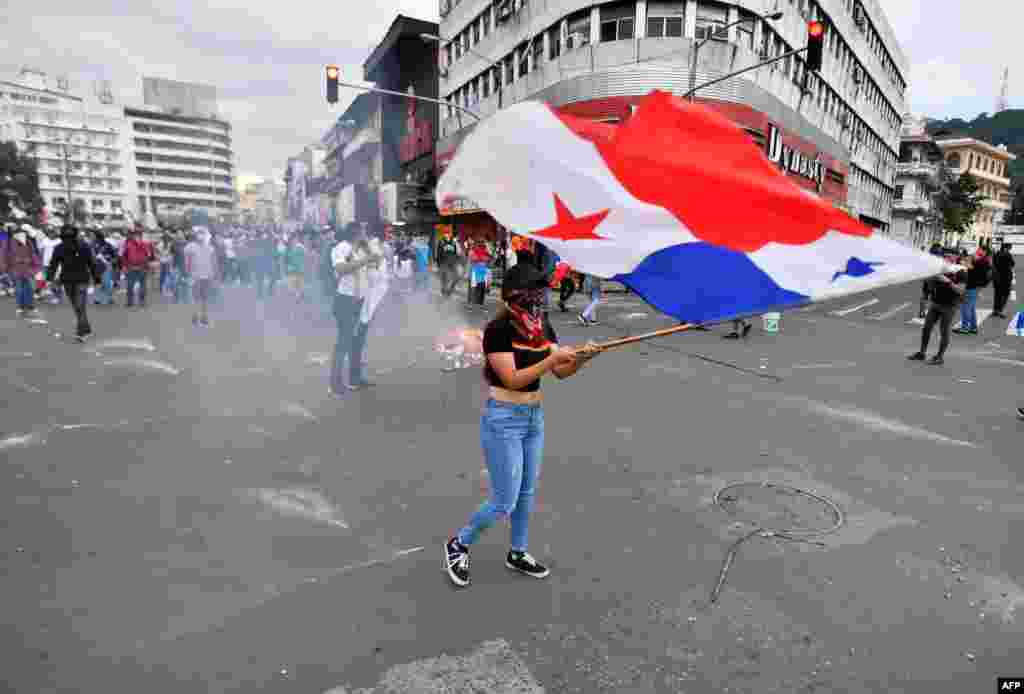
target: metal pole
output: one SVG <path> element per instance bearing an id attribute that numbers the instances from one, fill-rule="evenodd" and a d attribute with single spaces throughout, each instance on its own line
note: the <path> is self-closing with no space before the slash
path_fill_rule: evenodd
<path id="1" fill-rule="evenodd" d="M 704 83 L 693 88 L 685 94 L 683 98 L 691 98 L 694 93 L 700 89 L 718 83 L 736 76 L 784 59 L 806 52 L 807 48 L 805 47 L 778 56 L 769 60 L 741 69 Z"/>
<path id="2" fill-rule="evenodd" d="M 407 93 L 370 87 L 363 85 L 339 81 L 338 84 L 343 86 L 375 93 L 397 96 L 409 99 L 424 101 L 444 106 L 449 106 L 454 108 L 461 112 L 465 112 L 475 118 L 478 122 L 482 119 L 481 116 L 470 110 L 454 103 L 449 103 L 439 99 L 407 94 Z"/>

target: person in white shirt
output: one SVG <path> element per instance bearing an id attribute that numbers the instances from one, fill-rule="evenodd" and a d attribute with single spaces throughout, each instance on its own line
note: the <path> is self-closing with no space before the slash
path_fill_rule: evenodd
<path id="1" fill-rule="evenodd" d="M 369 329 L 374 316 L 381 303 L 389 291 L 391 271 L 388 255 L 388 248 L 378 235 L 356 244 L 371 255 L 380 256 L 382 260 L 365 268 L 366 285 L 356 334 L 352 352 L 355 363 L 359 365 L 359 377 L 352 381 L 363 388 L 372 385 L 362 372 Z"/>
<path id="2" fill-rule="evenodd" d="M 203 228 L 186 247 L 184 251 L 186 266 L 186 272 L 195 282 L 195 297 L 199 302 L 199 312 L 193 314 L 193 325 L 209 326 L 208 305 L 212 281 L 216 275 L 217 265 L 216 251 L 211 241 L 210 233 Z"/>
<path id="3" fill-rule="evenodd" d="M 49 266 L 54 250 L 61 242 L 53 231 L 49 231 L 44 233 L 40 233 L 37 237 L 42 255 L 42 265 L 45 269 Z M 62 293 L 62 289 L 59 283 L 53 282 L 50 288 L 52 296 L 49 303 L 56 305 L 61 303 Z"/>
<path id="4" fill-rule="evenodd" d="M 383 257 L 369 253 L 369 248 L 357 243 L 354 238 L 357 226 L 350 224 L 335 233 L 336 244 L 331 252 L 331 260 L 337 279 L 337 293 L 334 298 L 333 311 L 337 327 L 337 335 L 330 376 L 330 394 L 338 398 L 347 390 L 353 391 L 362 389 L 366 385 L 361 376 L 360 355 L 354 352 L 356 331 L 359 326 L 362 304 L 368 286 L 367 269 L 370 265 L 378 265 Z M 349 376 L 347 385 L 345 375 L 346 359 L 348 363 Z"/>

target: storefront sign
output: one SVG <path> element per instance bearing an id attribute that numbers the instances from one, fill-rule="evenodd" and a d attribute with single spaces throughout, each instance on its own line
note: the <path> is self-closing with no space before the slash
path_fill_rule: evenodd
<path id="1" fill-rule="evenodd" d="M 452 196 L 446 196 L 443 200 L 438 213 L 442 216 L 447 216 L 472 213 L 483 211 L 479 204 L 469 198 Z"/>
<path id="2" fill-rule="evenodd" d="M 775 126 L 770 124 L 768 130 L 768 136 L 766 147 L 769 160 L 778 165 L 785 172 L 800 176 L 814 182 L 817 190 L 821 191 L 825 169 L 822 163 L 820 155 L 813 159 L 802 152 L 784 144 L 780 130 Z"/>

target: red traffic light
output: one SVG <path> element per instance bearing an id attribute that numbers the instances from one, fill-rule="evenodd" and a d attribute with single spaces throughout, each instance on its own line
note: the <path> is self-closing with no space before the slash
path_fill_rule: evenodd
<path id="1" fill-rule="evenodd" d="M 327 101 L 332 104 L 337 103 L 338 99 L 338 82 L 340 71 L 337 65 L 328 65 L 326 68 L 326 79 Z"/>
<path id="2" fill-rule="evenodd" d="M 820 71 L 822 64 L 825 27 L 823 22 L 817 21 L 812 21 L 808 23 L 808 33 L 806 53 L 806 66 L 808 71 L 815 72 Z"/>

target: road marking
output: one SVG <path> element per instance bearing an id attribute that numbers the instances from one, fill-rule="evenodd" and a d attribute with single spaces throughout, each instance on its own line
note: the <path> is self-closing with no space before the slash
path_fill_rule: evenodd
<path id="1" fill-rule="evenodd" d="M 908 324 L 919 325 L 923 325 L 926 319 L 918 317 L 915 317 L 913 318 L 907 322 Z"/>
<path id="2" fill-rule="evenodd" d="M 281 410 L 283 413 L 302 418 L 312 420 L 316 420 L 316 416 L 308 409 L 300 404 L 288 401 L 281 402 Z"/>
<path id="3" fill-rule="evenodd" d="M 876 304 L 879 303 L 879 299 L 873 298 L 863 303 L 844 309 L 833 311 L 831 315 L 842 317 L 863 309 Z"/>
<path id="4" fill-rule="evenodd" d="M 114 350 L 118 349 L 154 352 L 157 349 L 149 339 L 135 340 L 115 339 L 106 340 L 94 345 L 90 350 L 98 354 L 106 350 Z"/>
<path id="5" fill-rule="evenodd" d="M 248 494 L 253 498 L 284 515 L 303 518 L 316 522 L 321 522 L 348 530 L 350 526 L 340 518 L 340 511 L 315 490 L 299 488 L 279 489 L 260 488 L 249 490 Z"/>
<path id="6" fill-rule="evenodd" d="M 844 361 L 828 363 L 796 364 L 790 367 L 792 369 L 818 369 L 841 368 L 850 368 L 856 366 L 856 362 Z"/>
<path id="7" fill-rule="evenodd" d="M 18 447 L 28 447 L 34 445 L 46 443 L 46 437 L 41 433 L 37 432 L 27 434 L 12 435 L 0 440 L 0 450 L 5 450 Z"/>
<path id="8" fill-rule="evenodd" d="M 435 658 L 428 658 L 389 668 L 377 686 L 369 691 L 384 691 L 394 694 L 418 694 L 424 692 L 434 692 L 441 694 L 456 692 L 487 692 L 491 694 L 544 694 L 545 690 L 534 677 L 522 659 L 504 639 L 499 639 L 483 643 L 468 655 L 460 656 L 441 655 Z M 337 687 L 328 692 L 345 691 L 345 687 Z"/>
<path id="9" fill-rule="evenodd" d="M 898 313 L 910 307 L 913 304 L 910 302 L 905 302 L 894 307 L 886 312 L 870 317 L 871 320 L 886 320 L 891 318 Z"/>
<path id="10" fill-rule="evenodd" d="M 954 439 L 892 419 L 885 418 L 876 413 L 849 406 L 834 406 L 807 398 L 792 396 L 787 396 L 781 399 L 793 403 L 797 403 L 818 414 L 836 419 L 854 422 L 872 430 L 886 432 L 948 445 L 977 448 L 977 444 L 966 441 Z"/>
<path id="11" fill-rule="evenodd" d="M 952 398 L 946 396 L 922 393 L 898 391 L 888 387 L 884 387 L 883 390 L 895 396 L 913 399 L 940 401 L 948 401 Z"/>
<path id="12" fill-rule="evenodd" d="M 129 359 L 116 359 L 104 361 L 102 365 L 106 366 L 136 368 L 146 369 L 176 376 L 180 374 L 180 370 L 165 362 L 143 359 Z"/>

